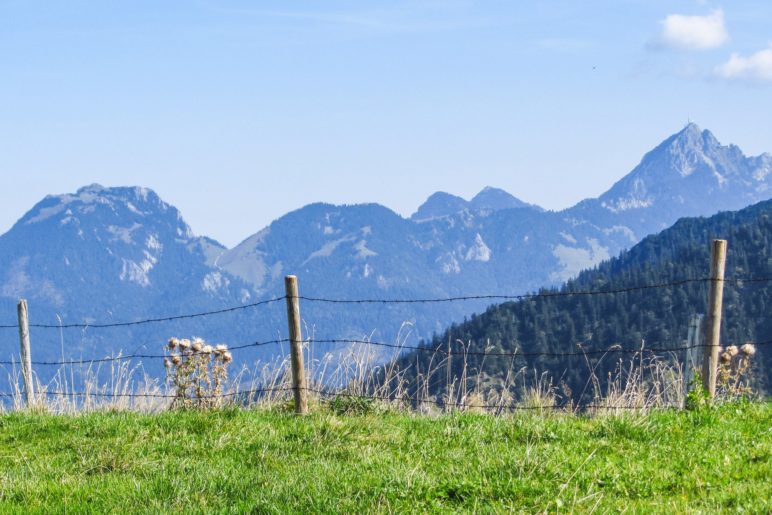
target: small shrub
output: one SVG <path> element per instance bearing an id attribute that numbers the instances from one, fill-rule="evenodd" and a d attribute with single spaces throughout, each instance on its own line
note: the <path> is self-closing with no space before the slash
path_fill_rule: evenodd
<path id="1" fill-rule="evenodd" d="M 375 406 L 374 399 L 370 398 L 343 396 L 337 396 L 329 402 L 329 406 L 332 412 L 338 415 L 364 415 L 372 413 L 375 411 Z"/>
<path id="2" fill-rule="evenodd" d="M 710 399 L 706 390 L 703 385 L 700 373 L 695 371 L 695 372 L 690 382 L 689 390 L 685 400 L 685 409 L 692 411 L 700 410 L 710 406 Z"/>

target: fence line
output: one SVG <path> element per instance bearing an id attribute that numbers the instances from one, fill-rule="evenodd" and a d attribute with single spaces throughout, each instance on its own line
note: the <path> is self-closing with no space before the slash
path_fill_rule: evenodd
<path id="1" fill-rule="evenodd" d="M 446 356 L 525 357 L 569 357 L 612 354 L 665 354 L 703 348 L 712 347 L 705 344 L 698 344 L 675 347 L 641 347 L 633 349 L 612 346 L 605 349 L 570 352 L 523 352 L 518 350 L 510 352 L 448 351 L 441 347 L 411 346 L 366 340 L 350 339 L 315 339 L 306 341 L 306 344 L 314 343 L 327 344 L 356 344 L 392 348 L 400 350 L 434 353 Z M 162 359 L 171 357 L 167 354 L 129 354 L 110 357 L 57 361 L 32 361 L 31 365 L 44 366 L 55 366 L 78 365 L 123 361 L 129 361 L 133 359 Z M 269 345 L 288 343 L 291 339 L 286 338 L 256 342 L 230 347 L 227 350 L 232 351 Z M 772 345 L 772 340 L 755 342 L 751 341 L 743 342 L 756 346 Z M 0 361 L 0 365 L 19 365 L 18 361 Z"/>
<path id="2" fill-rule="evenodd" d="M 50 366 L 73 365 L 122 361 L 127 361 L 133 359 L 159 359 L 168 358 L 169 354 L 129 354 L 110 357 L 87 359 L 84 358 L 75 360 L 55 361 L 32 361 L 31 365 Z M 262 341 L 230 347 L 229 345 L 228 350 L 230 351 L 276 344 L 286 343 L 290 340 L 286 338 L 272 340 Z M 19 363 L 11 361 L 0 361 L 0 365 L 13 365 Z"/>
<path id="3" fill-rule="evenodd" d="M 38 328 L 53 329 L 88 328 L 108 328 L 132 326 L 171 321 L 183 319 L 189 319 L 222 314 L 248 309 L 284 300 L 283 296 L 243 305 L 230 307 L 211 311 L 165 317 L 153 318 L 127 322 L 105 323 L 82 323 L 60 324 L 30 324 L 30 327 Z M 0 329 L 18 328 L 18 324 L 14 325 L 0 325 Z"/>
<path id="4" fill-rule="evenodd" d="M 630 410 L 645 409 L 647 408 L 624 405 L 587 404 L 575 405 L 568 403 L 564 404 L 532 405 L 516 405 L 500 403 L 496 404 L 469 404 L 459 401 L 450 401 L 442 399 L 400 397 L 354 394 L 343 391 L 330 392 L 323 390 L 310 388 L 306 388 L 307 390 L 318 394 L 327 396 L 355 398 L 367 400 L 398 401 L 407 401 L 419 404 L 424 403 L 433 404 L 442 407 L 459 407 L 469 409 L 483 409 L 504 411 L 535 410 L 576 408 L 584 410 L 589 409 L 615 409 L 620 410 L 625 409 Z M 669 409 L 680 408 L 680 406 L 657 406 L 658 409 L 666 408 Z"/>
<path id="5" fill-rule="evenodd" d="M 297 296 L 299 300 L 313 302 L 337 304 L 394 304 L 443 303 L 474 300 L 527 300 L 541 298 L 608 295 L 681 286 L 693 283 L 709 283 L 717 280 L 709 278 L 694 278 L 608 290 L 558 291 L 543 291 L 538 293 L 511 295 L 476 295 L 439 298 L 409 299 L 340 299 L 306 296 Z M 210 311 L 179 315 L 144 319 L 133 321 L 109 323 L 30 324 L 32 328 L 52 329 L 93 328 L 99 329 L 132 326 L 203 317 L 217 315 L 244 310 L 285 300 L 289 297 L 285 295 L 257 302 Z M 747 284 L 772 282 L 772 277 L 763 277 L 759 278 L 735 278 L 723 279 L 724 284 L 728 282 L 736 284 L 741 287 Z M 0 329 L 18 329 L 18 324 L 0 324 Z"/>
<path id="6" fill-rule="evenodd" d="M 181 398 L 181 395 L 173 394 L 139 393 L 115 392 L 83 391 L 50 391 L 46 390 L 39 393 L 42 395 L 50 396 L 73 397 L 91 397 L 122 398 L 157 398 L 168 399 Z M 195 398 L 202 400 L 218 399 L 283 391 L 290 391 L 292 387 L 273 387 L 271 388 L 261 388 L 245 390 L 237 390 L 232 392 L 214 395 L 206 395 Z M 0 393 L 0 397 L 12 398 L 16 395 L 12 393 Z"/>
<path id="7" fill-rule="evenodd" d="M 409 299 L 335 299 L 319 297 L 299 296 L 300 300 L 315 302 L 343 304 L 400 304 L 423 303 L 439 303 L 472 300 L 528 300 L 538 298 L 569 297 L 578 296 L 590 296 L 627 293 L 652 289 L 658 289 L 694 283 L 710 283 L 718 280 L 710 278 L 697 278 L 680 280 L 664 283 L 659 283 L 607 290 L 551 291 L 545 291 L 537 293 L 513 295 L 478 295 L 441 298 Z M 724 283 L 731 282 L 741 286 L 747 283 L 753 283 L 772 282 L 772 277 L 766 278 L 747 278 L 721 279 Z"/>
<path id="8" fill-rule="evenodd" d="M 312 340 L 317 343 L 363 344 L 423 352 L 428 352 L 451 356 L 484 356 L 507 357 L 567 357 L 615 353 L 636 354 L 644 352 L 665 354 L 693 349 L 711 347 L 711 345 L 699 344 L 676 347 L 646 347 L 634 349 L 617 348 L 612 346 L 604 350 L 589 350 L 574 352 L 523 352 L 519 351 L 507 352 L 449 351 L 445 350 L 441 347 L 409 346 L 364 340 L 338 339 L 325 340 Z M 772 340 L 757 342 L 743 342 L 758 346 L 771 345 Z"/>
<path id="9" fill-rule="evenodd" d="M 306 343 L 362 345 L 432 353 L 447 356 L 450 370 L 450 356 L 541 357 L 561 358 L 565 357 L 616 354 L 668 354 L 700 348 L 704 349 L 703 381 L 709 397 L 713 397 L 717 367 L 721 314 L 722 290 L 725 282 L 733 282 L 741 287 L 747 284 L 772 282 L 772 278 L 724 278 L 725 240 L 712 240 L 711 276 L 707 278 L 696 278 L 615 289 L 575 291 L 565 288 L 561 290 L 543 290 L 539 293 L 516 295 L 481 295 L 440 298 L 410 299 L 339 299 L 304 296 L 298 293 L 296 276 L 285 276 L 286 295 L 249 304 L 205 312 L 124 322 L 80 324 L 27 324 L 26 300 L 20 300 L 18 306 L 18 324 L 2 326 L 0 328 L 23 328 L 19 331 L 22 356 L 29 356 L 28 327 L 43 328 L 99 328 L 122 327 L 217 315 L 265 305 L 286 300 L 290 338 L 259 341 L 231 347 L 230 351 L 289 342 L 292 361 L 291 374 L 292 386 L 233 391 L 229 393 L 191 397 L 185 399 L 194 402 L 208 399 L 258 395 L 271 392 L 292 391 L 294 395 L 296 414 L 307 414 L 306 393 L 313 392 L 323 396 L 345 396 L 417 403 L 434 403 L 440 406 L 450 406 L 501 410 L 508 409 L 564 409 L 565 405 L 523 406 L 510 406 L 503 403 L 473 405 L 448 399 L 416 398 L 397 396 L 356 395 L 346 391 L 330 391 L 324 388 L 309 388 L 306 380 L 302 345 Z M 590 350 L 577 343 L 578 351 L 558 352 L 492 351 L 452 350 L 450 342 L 446 351 L 441 343 L 436 348 L 426 343 L 414 346 L 360 339 L 318 339 L 303 341 L 300 334 L 300 300 L 336 304 L 401 304 L 438 303 L 471 300 L 525 300 L 545 298 L 624 294 L 631 292 L 680 286 L 694 283 L 706 283 L 710 285 L 709 303 L 711 307 L 708 326 L 713 335 L 712 339 L 676 347 L 642 347 L 631 349 L 616 344 L 604 349 Z M 51 361 L 38 361 L 22 360 L 27 406 L 32 405 L 32 365 L 51 366 L 80 365 L 138 359 L 168 359 L 171 355 L 134 353 L 129 355 L 90 359 Z M 186 398 L 186 390 L 178 391 L 172 395 L 156 393 L 101 392 L 97 391 L 42 391 L 45 396 L 155 398 Z M 638 409 L 630 406 L 583 405 L 582 409 L 600 408 L 611 409 Z M 201 351 L 195 344 L 190 350 L 180 351 L 180 356 L 196 357 Z M 772 344 L 771 340 L 745 343 L 760 346 Z M 0 365 L 16 365 L 14 361 L 0 361 Z M 18 394 L 0 393 L 0 397 L 14 397 Z M 175 349 L 175 343 L 170 341 L 169 349 Z"/>
<path id="10" fill-rule="evenodd" d="M 467 409 L 480 409 L 501 411 L 560 410 L 584 410 L 599 409 L 622 410 L 665 409 L 677 409 L 681 406 L 670 405 L 650 406 L 640 406 L 601 404 L 573 404 L 569 402 L 562 404 L 557 403 L 541 405 L 521 405 L 502 402 L 494 404 L 471 404 L 460 401 L 453 401 L 446 399 L 412 397 L 408 395 L 395 395 L 357 394 L 345 391 L 320 389 L 306 386 L 300 388 L 306 391 L 329 398 L 341 397 L 365 400 L 408 403 L 416 405 L 429 404 L 444 408 L 453 407 Z M 41 395 L 61 397 L 126 398 L 165 399 L 178 399 L 183 397 L 175 394 L 140 393 L 85 391 L 52 391 L 40 391 Z M 252 399 L 255 395 L 293 391 L 296 387 L 288 386 L 241 390 L 215 395 L 207 395 L 188 399 L 193 402 L 217 399 L 238 398 Z M 12 398 L 17 395 L 13 393 L 0 393 L 0 397 L 7 398 Z"/>

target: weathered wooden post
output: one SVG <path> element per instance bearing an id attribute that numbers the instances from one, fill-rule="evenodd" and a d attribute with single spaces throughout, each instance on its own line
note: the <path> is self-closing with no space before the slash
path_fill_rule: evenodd
<path id="1" fill-rule="evenodd" d="M 290 348 L 292 382 L 295 404 L 295 413 L 302 415 L 307 414 L 308 410 L 307 401 L 307 388 L 303 358 L 298 288 L 296 276 L 291 275 L 285 277 L 285 286 Z"/>
<path id="2" fill-rule="evenodd" d="M 715 395 L 720 338 L 721 321 L 725 264 L 726 260 L 727 244 L 726 240 L 713 240 L 712 247 L 710 282 L 707 317 L 702 375 L 703 385 L 711 400 Z"/>
<path id="3" fill-rule="evenodd" d="M 29 408 L 34 405 L 34 387 L 31 360 L 30 344 L 27 301 L 24 299 L 19 299 L 17 306 L 18 323 L 20 342 L 21 366 L 24 386 L 26 406 Z"/>

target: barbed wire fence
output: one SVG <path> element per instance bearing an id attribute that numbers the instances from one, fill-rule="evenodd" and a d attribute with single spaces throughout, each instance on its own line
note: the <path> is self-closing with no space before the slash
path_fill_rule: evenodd
<path id="1" fill-rule="evenodd" d="M 444 408 L 480 409 L 496 413 L 524 410 L 543 410 L 566 409 L 566 403 L 527 405 L 499 403 L 478 403 L 413 395 L 403 392 L 399 395 L 380 395 L 376 393 L 355 393 L 345 389 L 308 386 L 302 354 L 304 343 L 300 331 L 299 302 L 357 305 L 366 304 L 431 304 L 479 300 L 502 301 L 520 301 L 544 298 L 613 295 L 656 289 L 674 288 L 692 284 L 706 284 L 710 286 L 708 310 L 713 309 L 718 301 L 718 316 L 708 317 L 706 328 L 714 333 L 714 338 L 676 346 L 655 346 L 628 348 L 616 345 L 604 349 L 557 352 L 528 352 L 518 348 L 511 351 L 455 351 L 426 342 L 414 346 L 364 339 L 313 339 L 314 343 L 334 345 L 354 345 L 393 349 L 399 352 L 433 353 L 449 359 L 455 356 L 468 356 L 507 358 L 568 358 L 598 355 L 652 355 L 663 356 L 703 350 L 702 381 L 710 397 L 714 394 L 719 343 L 716 329 L 720 327 L 721 297 L 724 283 L 730 283 L 739 286 L 772 282 L 772 277 L 744 277 L 724 278 L 724 259 L 717 259 L 721 240 L 714 240 L 711 277 L 691 278 L 612 289 L 584 290 L 544 290 L 536 293 L 509 295 L 476 295 L 435 298 L 403 299 L 346 299 L 305 296 L 297 294 L 297 280 L 295 276 L 285 277 L 285 295 L 257 302 L 210 311 L 118 322 L 51 324 L 29 324 L 26 300 L 18 302 L 18 323 L 0 325 L 0 329 L 18 329 L 20 338 L 20 361 L 10 360 L 0 361 L 0 365 L 20 366 L 25 401 L 28 407 L 34 404 L 33 366 L 46 367 L 101 364 L 139 360 L 167 360 L 170 354 L 134 353 L 116 356 L 42 361 L 31 360 L 29 328 L 49 329 L 88 328 L 97 329 L 127 327 L 214 316 L 257 308 L 284 301 L 287 307 L 289 337 L 251 342 L 229 347 L 229 351 L 238 351 L 273 345 L 289 344 L 292 364 L 291 385 L 238 389 L 225 393 L 201 396 L 202 400 L 213 399 L 250 400 L 263 395 L 291 392 L 294 396 L 296 413 L 307 413 L 308 393 L 324 398 L 345 398 L 396 402 L 411 406 L 431 404 Z M 45 389 L 41 394 L 45 396 L 80 398 L 84 397 L 174 399 L 179 397 L 179 393 L 71 391 Z M 587 403 L 580 406 L 582 410 L 603 409 L 623 410 L 640 408 L 634 406 Z M 746 343 L 758 347 L 772 345 L 772 340 Z M 0 392 L 0 398 L 17 398 L 18 392 Z M 676 409 L 682 406 L 664 406 Z"/>

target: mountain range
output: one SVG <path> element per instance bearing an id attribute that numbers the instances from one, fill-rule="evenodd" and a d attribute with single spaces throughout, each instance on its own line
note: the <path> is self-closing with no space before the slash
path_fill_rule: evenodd
<path id="1" fill-rule="evenodd" d="M 660 231 L 684 216 L 707 216 L 723 210 L 734 210 L 771 197 L 772 154 L 747 157 L 734 145 L 721 145 L 711 133 L 690 124 L 645 155 L 639 165 L 602 195 L 562 211 L 549 211 L 522 201 L 500 189 L 486 188 L 469 201 L 446 193 L 435 193 L 407 219 L 378 204 L 336 206 L 319 202 L 288 213 L 230 249 L 209 238 L 195 236 L 178 211 L 145 187 L 107 188 L 92 184 L 72 194 L 46 196 L 0 238 L 0 325 L 14 325 L 15 301 L 22 296 L 30 301 L 31 322 L 64 326 L 61 330 L 33 328 L 34 357 L 107 354 L 138 349 L 158 349 L 167 337 L 196 335 L 233 344 L 284 337 L 287 327 L 281 302 L 205 317 L 115 328 L 64 328 L 68 324 L 105 324 L 243 306 L 283 295 L 283 275 L 298 275 L 301 295 L 337 299 L 432 298 L 464 295 L 517 294 L 559 284 L 627 249 L 649 234 Z M 375 336 L 392 340 L 408 328 L 413 338 L 423 338 L 443 330 L 449 323 L 484 309 L 488 303 L 483 300 L 465 303 L 344 306 L 304 300 L 301 310 L 308 335 L 323 338 Z M 15 334 L 0 329 L 7 355 L 16 349 Z M 241 354 L 248 361 L 277 351 L 269 346 Z"/>

